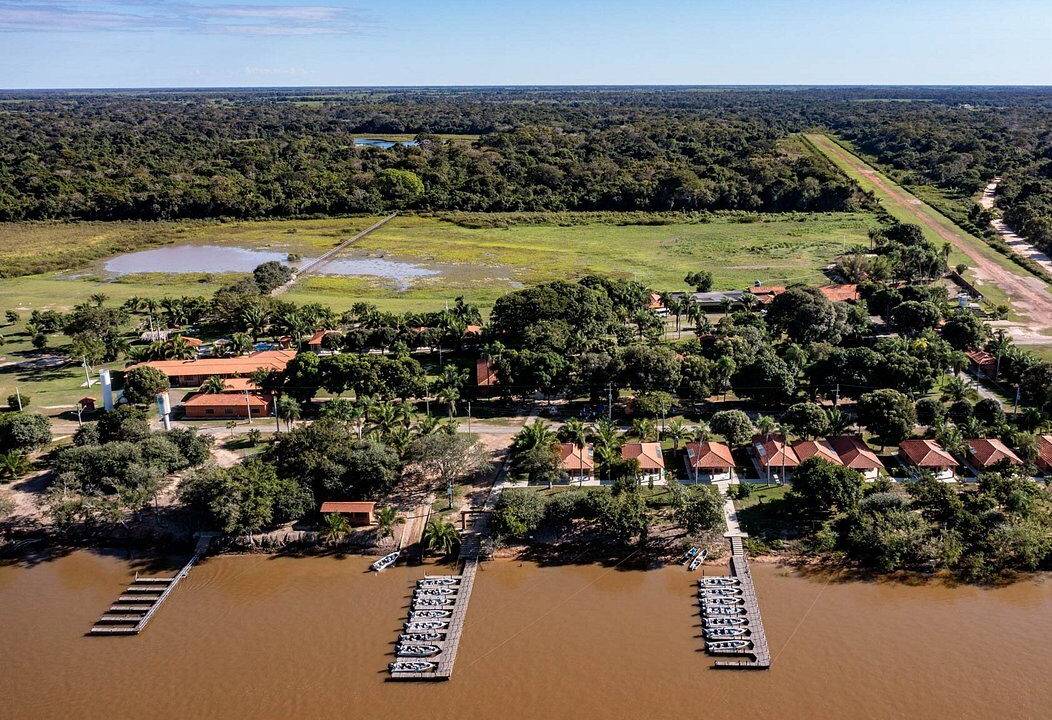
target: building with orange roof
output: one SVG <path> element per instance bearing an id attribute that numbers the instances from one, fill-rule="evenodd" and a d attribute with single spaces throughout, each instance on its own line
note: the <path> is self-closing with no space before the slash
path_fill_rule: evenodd
<path id="1" fill-rule="evenodd" d="M 208 377 L 217 376 L 223 378 L 246 377 L 259 370 L 283 371 L 296 353 L 289 350 L 269 350 L 242 356 L 222 358 L 202 358 L 190 360 L 162 360 L 142 362 L 129 366 L 126 370 L 147 366 L 157 369 L 164 373 L 173 387 L 199 387 Z"/>
<path id="2" fill-rule="evenodd" d="M 785 438 L 780 434 L 772 434 L 768 436 L 754 436 L 752 447 L 758 461 L 760 468 L 766 472 L 768 479 L 774 471 L 780 474 L 782 480 L 787 479 L 792 469 L 798 466 L 800 462 L 798 457 L 792 447 L 786 444 Z"/>
<path id="3" fill-rule="evenodd" d="M 575 482 L 582 485 L 595 483 L 595 470 L 592 444 L 586 444 L 580 448 L 572 443 L 560 443 L 558 447 L 559 469 L 567 475 L 571 483 Z"/>
<path id="4" fill-rule="evenodd" d="M 249 417 L 261 417 L 269 414 L 269 405 L 265 400 L 257 395 L 240 393 L 201 393 L 195 395 L 184 402 L 183 406 L 186 419 L 245 419 Z"/>
<path id="5" fill-rule="evenodd" d="M 860 298 L 857 284 L 833 284 L 819 287 L 819 291 L 832 302 L 857 302 Z"/>
<path id="6" fill-rule="evenodd" d="M 984 350 L 969 350 L 964 353 L 969 362 L 969 372 L 973 375 L 980 378 L 993 378 L 996 373 L 997 365 L 997 361 L 994 355 Z"/>
<path id="7" fill-rule="evenodd" d="M 759 302 L 763 304 L 770 304 L 776 296 L 786 292 L 785 286 L 768 286 L 756 285 L 748 288 L 749 293 L 756 297 Z"/>
<path id="8" fill-rule="evenodd" d="M 816 457 L 835 465 L 843 465 L 844 463 L 831 445 L 825 440 L 817 439 L 819 440 L 801 440 L 791 445 L 792 449 L 800 463 L 811 458 Z"/>
<path id="9" fill-rule="evenodd" d="M 307 343 L 309 350 L 316 353 L 324 349 L 325 338 L 331 336 L 336 336 L 340 335 L 339 331 L 328 329 L 317 329 Z"/>
<path id="10" fill-rule="evenodd" d="M 1021 459 L 998 438 L 977 438 L 966 441 L 970 461 L 977 470 L 987 470 L 1003 462 L 1015 465 L 1022 465 Z"/>
<path id="11" fill-rule="evenodd" d="M 731 480 L 735 462 L 729 447 L 722 443 L 703 441 L 686 444 L 686 462 L 690 476 L 694 482 L 704 482 L 708 483 Z"/>
<path id="12" fill-rule="evenodd" d="M 640 480 L 644 483 L 657 485 L 665 483 L 665 467 L 661 445 L 656 442 L 633 442 L 623 444 L 621 448 L 621 458 L 627 460 L 636 460 L 640 468 Z"/>
<path id="13" fill-rule="evenodd" d="M 904 463 L 916 471 L 924 470 L 932 473 L 937 480 L 945 482 L 954 482 L 956 478 L 956 469 L 959 465 L 955 458 L 936 442 L 929 439 L 910 439 L 899 443 L 899 454 Z"/>
<path id="14" fill-rule="evenodd" d="M 842 435 L 826 439 L 828 443 L 837 454 L 844 465 L 861 473 L 866 480 L 872 481 L 877 479 L 884 466 L 878 457 L 860 437 L 849 435 Z"/>
<path id="15" fill-rule="evenodd" d="M 366 526 L 375 524 L 375 502 L 367 502 L 329 501 L 321 504 L 319 512 L 323 514 L 338 514 L 346 517 L 351 526 Z"/>

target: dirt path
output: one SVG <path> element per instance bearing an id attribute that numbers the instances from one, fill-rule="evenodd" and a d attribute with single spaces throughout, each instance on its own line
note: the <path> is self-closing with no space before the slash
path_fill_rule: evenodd
<path id="1" fill-rule="evenodd" d="M 1005 328 L 1017 343 L 1033 345 L 1052 345 L 1052 292 L 1045 282 L 1021 269 L 1015 272 L 986 257 L 978 245 L 982 241 L 965 236 L 963 231 L 952 229 L 937 211 L 887 178 L 856 156 L 848 152 L 827 137 L 820 135 L 807 135 L 808 139 L 842 169 L 858 175 L 912 216 L 912 220 L 951 244 L 968 257 L 977 280 L 995 285 L 1007 295 L 1016 313 L 1024 319 L 1019 323 L 993 323 Z"/>
<path id="2" fill-rule="evenodd" d="M 1052 259 L 1029 242 L 1009 228 L 999 216 L 990 221 L 990 225 L 1001 238 L 1016 254 L 1034 261 L 1047 272 L 1052 274 Z M 995 178 L 985 188 L 979 202 L 981 206 L 989 210 L 994 210 L 996 193 L 1001 178 Z"/>

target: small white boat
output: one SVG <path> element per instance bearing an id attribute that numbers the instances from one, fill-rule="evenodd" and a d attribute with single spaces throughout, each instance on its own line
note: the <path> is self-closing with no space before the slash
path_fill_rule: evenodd
<path id="1" fill-rule="evenodd" d="M 405 633 L 400 636 L 399 640 L 402 642 L 412 643 L 427 642 L 435 642 L 443 640 L 445 636 L 444 633 L 434 632 L 425 632 L 421 633 Z"/>
<path id="2" fill-rule="evenodd" d="M 744 626 L 748 624 L 747 618 L 740 616 L 725 616 L 721 617 L 704 618 L 704 626 L 707 628 L 736 626 Z"/>
<path id="3" fill-rule="evenodd" d="M 688 567 L 688 571 L 696 571 L 699 566 L 703 563 L 705 559 L 707 554 L 707 550 L 701 550 L 694 558 L 690 563 Z"/>
<path id="4" fill-rule="evenodd" d="M 699 548 L 695 547 L 691 547 L 685 554 L 683 561 L 688 562 L 692 560 L 699 552 Z"/>
<path id="5" fill-rule="evenodd" d="M 701 603 L 704 607 L 723 606 L 730 606 L 739 607 L 744 605 L 744 600 L 740 598 L 720 597 L 714 598 L 701 598 Z"/>
<path id="6" fill-rule="evenodd" d="M 423 620 L 448 619 L 452 615 L 452 611 L 443 609 L 433 609 L 429 610 L 411 611 L 409 618 L 410 623 Z"/>
<path id="7" fill-rule="evenodd" d="M 441 652 L 441 647 L 434 644 L 408 644 L 400 643 L 396 648 L 396 653 L 398 656 L 419 657 L 429 657 L 437 654 Z"/>
<path id="8" fill-rule="evenodd" d="M 728 639 L 745 637 L 749 631 L 743 627 L 723 627 L 704 630 L 704 636 L 706 640 L 713 639 Z"/>
<path id="9" fill-rule="evenodd" d="M 429 609 L 436 608 L 451 607 L 455 605 L 455 598 L 440 596 L 430 596 L 428 597 L 417 597 L 413 599 L 413 609 Z"/>
<path id="10" fill-rule="evenodd" d="M 737 616 L 746 614 L 745 608 L 739 606 L 721 605 L 707 605 L 703 607 L 703 615 L 708 616 Z"/>
<path id="11" fill-rule="evenodd" d="M 396 551 L 382 557 L 370 565 L 371 569 L 378 572 L 383 570 L 392 565 L 397 561 L 400 555 L 400 551 Z"/>
<path id="12" fill-rule="evenodd" d="M 712 576 L 698 579 L 700 584 L 706 586 L 739 586 L 741 581 L 736 578 L 727 576 Z"/>
<path id="13" fill-rule="evenodd" d="M 457 589 L 448 587 L 418 587 L 416 590 L 416 594 L 420 596 L 438 596 L 453 595 L 457 593 Z"/>
<path id="14" fill-rule="evenodd" d="M 708 588 L 704 587 L 698 590 L 699 597 L 732 597 L 742 595 L 742 591 L 738 588 L 734 587 L 714 587 Z"/>
<path id="15" fill-rule="evenodd" d="M 389 664 L 389 670 L 393 673 L 411 673 L 428 672 L 433 671 L 437 667 L 436 663 L 427 661 L 397 661 Z"/>
<path id="16" fill-rule="evenodd" d="M 460 580 L 460 576 L 452 576 L 448 577 L 426 577 L 418 581 L 417 584 L 420 587 L 426 587 L 447 586 L 459 584 Z"/>
<path id="17" fill-rule="evenodd" d="M 427 632 L 432 631 L 443 630 L 448 627 L 448 621 L 440 620 L 431 620 L 427 621 L 405 623 L 405 632 L 410 633 Z"/>
<path id="18" fill-rule="evenodd" d="M 708 642 L 706 644 L 706 650 L 711 653 L 734 653 L 748 650 L 751 646 L 751 642 L 743 639 L 736 639 L 734 640 L 727 640 Z"/>

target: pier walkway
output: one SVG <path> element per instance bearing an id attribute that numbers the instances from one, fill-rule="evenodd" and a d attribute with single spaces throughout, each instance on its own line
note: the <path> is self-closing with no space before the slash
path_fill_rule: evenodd
<path id="1" fill-rule="evenodd" d="M 139 634 L 182 579 L 187 575 L 194 564 L 205 554 L 213 537 L 212 533 L 199 536 L 193 557 L 172 577 L 141 577 L 137 574 L 133 581 L 102 616 L 96 622 L 88 634 L 98 636 L 107 635 L 125 636 Z"/>

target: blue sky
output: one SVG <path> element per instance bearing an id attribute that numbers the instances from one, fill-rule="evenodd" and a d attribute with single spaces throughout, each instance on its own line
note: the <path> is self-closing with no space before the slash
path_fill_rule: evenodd
<path id="1" fill-rule="evenodd" d="M 667 84 L 1052 84 L 1052 0 L 794 0 L 594 1 L 486 0 L 0 0 L 0 88 L 334 85 Z"/>

